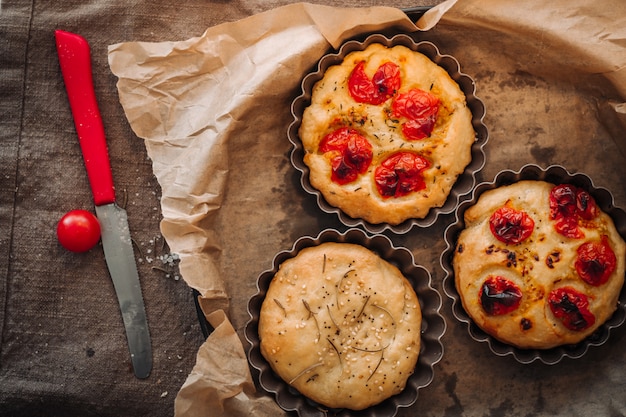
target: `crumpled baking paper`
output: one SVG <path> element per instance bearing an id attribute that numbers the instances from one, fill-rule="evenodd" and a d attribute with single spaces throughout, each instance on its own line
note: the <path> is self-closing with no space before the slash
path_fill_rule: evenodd
<path id="1" fill-rule="evenodd" d="M 432 9 L 415 26 L 400 10 L 386 7 L 350 9 L 299 3 L 282 7 L 235 22 L 223 24 L 210 28 L 201 36 L 178 42 L 127 42 L 109 46 L 109 62 L 112 72 L 117 76 L 120 101 L 133 131 L 144 141 L 161 189 L 162 232 L 172 251 L 181 255 L 180 271 L 185 282 L 200 293 L 200 305 L 215 330 L 199 350 L 195 366 L 176 398 L 175 411 L 177 416 L 274 416 L 283 414 L 272 398 L 255 393 L 242 343 L 228 318 L 229 298 L 219 266 L 221 235 L 215 228 L 215 220 L 222 205 L 230 169 L 228 144 L 232 138 L 273 124 L 267 103 L 283 102 L 295 91 L 304 75 L 324 53 L 351 37 L 392 27 L 404 32 L 427 31 L 444 24 L 450 33 L 477 33 L 506 38 L 504 54 L 524 52 L 519 61 L 520 70 L 540 75 L 570 67 L 574 82 L 586 83 L 591 80 L 602 89 L 605 81 L 619 92 L 621 97 L 610 96 L 597 107 L 609 130 L 613 125 L 615 141 L 626 156 L 626 145 L 621 133 L 626 127 L 626 27 L 613 15 L 626 15 L 622 0 L 606 0 L 589 5 L 583 0 L 545 2 L 538 0 L 524 2 L 495 0 L 449 0 Z"/>
<path id="2" fill-rule="evenodd" d="M 109 49 L 109 65 L 117 77 L 120 100 L 132 128 L 139 138 L 143 138 L 157 178 L 162 189 L 161 207 L 163 216 L 161 231 L 172 251 L 180 255 L 180 271 L 184 280 L 201 294 L 200 304 L 207 317 L 216 320 L 215 315 L 228 310 L 228 297 L 217 264 L 220 254 L 219 231 L 213 229 L 213 221 L 223 201 L 224 189 L 229 171 L 228 139 L 247 128 L 247 117 L 268 99 L 287 94 L 299 84 L 301 76 L 331 47 L 337 48 L 346 38 L 391 27 L 406 31 L 416 30 L 413 24 L 399 9 L 380 7 L 358 9 L 338 8 L 301 3 L 287 6 L 238 21 L 209 28 L 202 36 L 179 42 L 146 43 L 134 42 L 112 45 Z M 196 365 L 176 399 L 176 416 L 250 415 L 248 408 L 258 406 L 249 397 L 254 391 L 242 345 L 225 315 L 221 315 L 216 329 L 199 351 Z M 271 401 L 272 416 L 282 412 Z M 233 354 L 216 356 L 217 352 L 228 352 Z M 224 380 L 233 381 L 228 386 Z"/>
<path id="3" fill-rule="evenodd" d="M 448 1 L 431 10 L 417 24 L 420 30 L 429 30 L 440 22 L 448 27 L 458 28 L 460 33 L 467 29 L 486 36 L 500 38 L 503 53 L 519 54 L 519 50 L 525 52 L 519 56 L 519 68 L 535 75 L 562 76 L 560 80 L 582 85 L 589 84 L 595 87 L 599 85 L 598 77 L 605 78 L 619 94 L 620 98 L 610 98 L 599 104 L 599 114 L 607 128 L 613 131 L 614 138 L 623 155 L 626 155 L 626 141 L 621 133 L 626 126 L 626 31 L 623 19 L 626 14 L 626 2 L 618 0 L 606 0 L 590 3 L 584 0 L 543 2 L 539 0 L 521 2 L 494 0 L 470 0 L 466 1 Z M 491 43 L 485 43 L 485 47 L 496 47 Z"/>

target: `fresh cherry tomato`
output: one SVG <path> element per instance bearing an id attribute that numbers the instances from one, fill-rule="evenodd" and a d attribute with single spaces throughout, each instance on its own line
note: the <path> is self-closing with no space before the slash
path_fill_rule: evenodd
<path id="1" fill-rule="evenodd" d="M 61 245 L 72 252 L 86 252 L 97 244 L 100 239 L 101 231 L 99 222 L 95 215 L 88 211 L 79 209 L 72 210 L 65 214 L 60 220 L 57 226 L 57 236 Z"/>

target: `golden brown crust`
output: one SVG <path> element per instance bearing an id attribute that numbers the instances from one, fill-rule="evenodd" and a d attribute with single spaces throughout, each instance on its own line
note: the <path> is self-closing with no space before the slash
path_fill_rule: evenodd
<path id="1" fill-rule="evenodd" d="M 566 238 L 554 230 L 554 221 L 549 219 L 549 195 L 554 185 L 543 181 L 522 181 L 511 185 L 488 191 L 481 195 L 477 203 L 465 212 L 465 227 L 458 239 L 453 262 L 456 286 L 464 307 L 475 323 L 485 331 L 501 341 L 522 348 L 546 349 L 561 345 L 578 343 L 591 334 L 614 313 L 624 280 L 626 247 L 608 214 L 602 213 L 583 228 L 585 239 Z M 580 279 L 574 266 L 578 247 L 586 241 L 599 241 L 602 235 L 606 235 L 617 258 L 617 266 L 607 283 L 599 286 L 592 286 Z M 547 299 L 552 289 L 570 286 L 588 297 L 590 311 L 595 317 L 595 324 L 584 330 L 576 331 L 566 328 L 560 320 L 555 317 L 548 305 Z M 480 289 L 486 278 L 495 275 L 502 276 L 512 281 L 521 289 L 523 294 L 519 308 L 507 314 L 496 316 L 487 314 L 482 307 L 479 298 Z M 506 204 L 516 209 L 525 211 L 534 221 L 534 231 L 530 237 L 518 244 L 505 244 L 494 237 L 489 228 L 489 219 L 493 212 Z"/>
<path id="2" fill-rule="evenodd" d="M 329 68 L 322 79 L 314 86 L 311 105 L 305 109 L 299 134 L 305 149 L 304 162 L 310 167 L 310 183 L 322 193 L 327 202 L 354 218 L 360 218 L 374 224 L 385 223 L 395 225 L 411 218 L 424 218 L 431 208 L 442 206 L 458 176 L 462 173 L 471 160 L 471 146 L 475 139 L 471 113 L 466 104 L 465 96 L 446 71 L 421 54 L 402 46 L 388 48 L 379 44 L 372 44 L 363 51 L 351 52 L 341 64 Z M 421 140 L 407 141 L 402 134 L 400 122 L 389 117 L 391 99 L 380 105 L 359 104 L 353 99 L 348 90 L 347 81 L 356 64 L 361 61 L 366 61 L 365 71 L 370 77 L 381 64 L 390 61 L 398 64 L 401 69 L 402 84 L 399 94 L 415 88 L 431 92 L 440 99 L 439 114 L 431 137 Z M 326 134 L 338 127 L 338 120 L 341 125 L 357 128 L 373 145 L 373 159 L 369 170 L 354 182 L 344 185 L 337 184 L 331 180 L 331 169 L 328 157 L 318 151 L 320 142 Z M 384 198 L 378 193 L 374 181 L 374 171 L 386 157 L 401 149 L 417 153 L 429 160 L 431 165 L 424 173 L 426 189 L 398 198 Z"/>
<path id="3" fill-rule="evenodd" d="M 261 352 L 277 374 L 304 395 L 317 402 L 331 408 L 363 409 L 402 391 L 416 364 L 420 348 L 421 309 L 416 295 L 409 282 L 398 269 L 362 246 L 348 243 L 324 243 L 318 246 L 303 249 L 297 256 L 282 263 L 271 283 L 261 308 L 259 330 Z"/>

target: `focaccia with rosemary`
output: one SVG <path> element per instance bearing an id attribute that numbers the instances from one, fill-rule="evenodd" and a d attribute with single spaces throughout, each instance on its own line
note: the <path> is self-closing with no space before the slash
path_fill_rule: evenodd
<path id="1" fill-rule="evenodd" d="M 357 244 L 328 242 L 320 245 L 303 249 L 294 257 L 283 262 L 271 283 L 261 308 L 259 323 L 260 348 L 263 355 L 277 374 L 301 393 L 316 402 L 330 408 L 364 409 L 402 391 L 408 378 L 415 369 L 420 349 L 421 307 L 411 284 L 397 268 L 368 249 Z"/>

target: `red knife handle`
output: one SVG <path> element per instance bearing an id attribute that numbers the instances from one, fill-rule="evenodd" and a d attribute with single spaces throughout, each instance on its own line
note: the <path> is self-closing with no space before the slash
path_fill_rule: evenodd
<path id="1" fill-rule="evenodd" d="M 95 205 L 98 206 L 115 202 L 115 193 L 104 128 L 97 102 L 93 85 L 90 48 L 88 42 L 81 36 L 56 29 L 55 34 L 58 57 L 78 137 L 84 160 Z"/>

